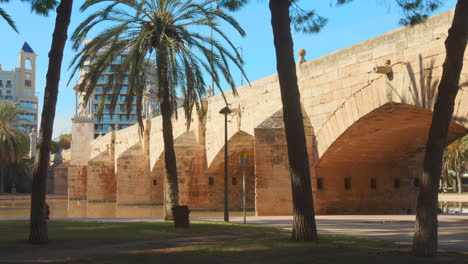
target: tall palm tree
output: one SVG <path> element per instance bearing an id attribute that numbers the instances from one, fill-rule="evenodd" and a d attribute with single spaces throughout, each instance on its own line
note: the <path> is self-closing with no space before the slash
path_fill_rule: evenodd
<path id="1" fill-rule="evenodd" d="M 220 27 L 220 22 L 227 24 L 242 36 L 246 33 L 232 17 L 213 7 L 214 0 L 197 1 L 159 0 L 122 0 L 118 1 L 88 0 L 81 7 L 82 12 L 103 2 L 111 2 L 92 14 L 77 28 L 72 37 L 75 49 L 80 49 L 72 62 L 75 72 L 92 60 L 93 65 L 80 81 L 79 90 L 85 94 L 85 103 L 93 93 L 99 77 L 119 55 L 125 54 L 119 68 L 115 69 L 104 89 L 104 95 L 101 100 L 98 115 L 100 115 L 107 97 L 111 98 L 112 105 L 114 109 L 123 82 L 128 76 L 128 88 L 126 106 L 128 113 L 134 97 L 136 96 L 138 121 L 142 129 L 142 101 L 144 89 L 149 81 L 148 68 L 153 66 L 161 109 L 166 173 L 165 190 L 165 211 L 166 219 L 172 219 L 172 206 L 178 206 L 178 184 L 171 118 L 175 111 L 177 88 L 183 96 L 186 117 L 189 121 L 193 106 L 202 107 L 198 102 L 205 94 L 205 85 L 204 73 L 209 74 L 219 89 L 223 78 L 235 92 L 235 86 L 228 64 L 232 63 L 240 69 L 245 76 L 242 66 L 243 63 L 234 45 Z M 109 25 L 98 36 L 81 46 L 91 29 L 100 24 Z M 205 36 L 203 32 L 210 32 L 211 30 L 217 34 L 222 43 L 211 37 Z"/>
<path id="2" fill-rule="evenodd" d="M 16 127 L 15 126 L 18 119 L 20 106 L 17 104 L 6 102 L 0 104 L 0 168 L 19 162 L 29 151 L 29 136 L 22 130 Z M 0 174 L 0 192 L 3 192 L 4 188 L 3 183 L 3 176 Z"/>

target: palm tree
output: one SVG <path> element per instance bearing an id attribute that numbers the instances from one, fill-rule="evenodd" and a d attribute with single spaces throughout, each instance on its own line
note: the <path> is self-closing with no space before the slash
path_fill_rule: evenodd
<path id="1" fill-rule="evenodd" d="M 9 165 L 18 163 L 29 151 L 29 136 L 22 130 L 16 127 L 15 126 L 18 119 L 19 111 L 20 107 L 19 104 L 14 104 L 7 102 L 0 104 L 0 168 L 3 168 Z M 0 192 L 3 192 L 4 188 L 3 183 L 3 176 L 0 174 Z"/>
<path id="2" fill-rule="evenodd" d="M 458 193 L 462 193 L 462 174 L 465 168 L 464 164 L 466 159 L 468 158 L 468 135 L 457 140 L 452 143 L 444 150 L 443 159 L 443 167 L 446 171 L 450 170 L 454 171 L 456 176 Z"/>
<path id="3" fill-rule="evenodd" d="M 31 11 L 33 11 L 38 14 L 44 15 L 48 15 L 48 11 L 54 7 L 57 1 L 53 0 L 21 0 L 24 2 L 30 2 L 31 4 Z M 18 33 L 18 28 L 17 28 L 15 23 L 8 13 L 2 8 L 0 8 L 0 17 L 2 17 L 13 30 Z M 0 0 L 0 3 L 7 3 L 11 0 Z"/>
<path id="4" fill-rule="evenodd" d="M 213 7 L 214 0 L 206 0 L 200 3 L 194 1 L 160 0 L 123 0 L 114 1 L 92 14 L 77 28 L 72 37 L 75 49 L 80 49 L 72 62 L 74 72 L 86 65 L 87 61 L 93 61 L 93 65 L 80 81 L 79 90 L 85 94 L 85 103 L 92 95 L 99 77 L 118 56 L 126 53 L 119 68 L 115 69 L 104 89 L 104 95 L 101 100 L 98 114 L 100 116 L 107 96 L 111 98 L 113 109 L 123 83 L 128 76 L 128 88 L 126 106 L 128 113 L 134 97 L 136 96 L 138 121 L 142 129 L 142 100 L 145 87 L 149 81 L 148 66 L 154 69 L 159 101 L 161 106 L 166 174 L 165 189 L 165 211 L 166 219 L 172 219 L 172 207 L 178 206 L 178 184 L 171 119 L 176 107 L 176 90 L 179 89 L 184 98 L 185 117 L 189 120 L 193 106 L 202 107 L 198 102 L 205 94 L 205 82 L 203 73 L 207 73 L 220 89 L 222 79 L 226 80 L 235 93 L 235 85 L 229 69 L 229 62 L 233 63 L 244 73 L 242 67 L 243 61 L 236 59 L 240 57 L 234 45 L 220 27 L 220 21 L 234 28 L 242 37 L 246 33 L 232 17 Z M 80 48 L 88 33 L 94 26 L 103 23 L 110 26 Z M 210 30 L 216 33 L 229 48 L 229 50 L 212 37 L 205 36 L 202 32 L 210 32 Z M 82 12 L 105 0 L 88 0 L 81 7 Z"/>

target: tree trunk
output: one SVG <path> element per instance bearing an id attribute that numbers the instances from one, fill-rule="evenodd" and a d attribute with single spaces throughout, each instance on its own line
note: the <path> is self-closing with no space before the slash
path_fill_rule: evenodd
<path id="1" fill-rule="evenodd" d="M 158 70 L 162 72 L 157 75 L 164 77 L 160 80 L 162 88 L 160 92 L 162 96 L 161 107 L 162 122 L 164 146 L 164 153 L 166 173 L 165 184 L 165 220 L 173 220 L 174 216 L 173 217 L 172 207 L 179 205 L 178 196 L 178 182 L 175 151 L 174 146 L 172 122 L 172 107 L 170 97 L 170 90 L 167 78 L 163 78 L 167 75 L 167 54 L 163 48 L 157 50 L 158 62 Z"/>
<path id="2" fill-rule="evenodd" d="M 29 240 L 32 243 L 48 243 L 48 235 L 46 217 L 46 206 L 45 202 L 46 196 L 47 174 L 50 158 L 49 154 L 58 92 L 64 46 L 67 39 L 67 32 L 71 15 L 73 0 L 61 0 L 57 10 L 56 22 L 50 51 L 48 55 L 49 61 L 44 98 L 44 102 L 41 119 L 41 123 L 39 135 L 39 142 L 33 172 L 33 180 L 31 198 L 30 229 Z"/>
<path id="3" fill-rule="evenodd" d="M 445 43 L 447 55 L 443 65 L 443 71 L 441 80 L 438 90 L 437 100 L 434 109 L 433 116 L 426 147 L 421 184 L 417 202 L 416 217 L 416 224 L 413 245 L 413 253 L 418 256 L 434 256 L 437 251 L 437 230 L 438 226 L 437 215 L 438 191 L 438 183 L 441 171 L 443 151 L 447 144 L 448 127 L 454 110 L 454 103 L 459 87 L 459 81 L 460 75 L 463 65 L 463 58 L 468 39 L 468 0 L 458 0 L 452 25 L 449 31 Z"/>
<path id="4" fill-rule="evenodd" d="M 462 182 L 461 171 L 458 171 L 457 169 L 456 173 L 457 185 L 458 189 L 458 193 L 462 193 L 463 191 L 463 186 Z"/>
<path id="5" fill-rule="evenodd" d="M 444 182 L 443 189 L 446 194 L 448 191 L 449 186 L 449 182 L 448 171 L 445 171 L 444 176 Z"/>
<path id="6" fill-rule="evenodd" d="M 317 233 L 315 221 L 315 216 L 313 204 L 309 164 L 305 134 L 296 71 L 296 67 L 293 54 L 293 42 L 291 34 L 289 9 L 290 5 L 290 0 L 270 0 L 269 5 L 271 13 L 271 22 L 273 30 L 275 48 L 277 61 L 277 65 L 283 109 L 283 118 L 287 143 L 293 199 L 293 223 L 292 240 L 297 241 L 317 241 Z"/>
<path id="7" fill-rule="evenodd" d="M 0 193 L 4 192 L 4 181 L 2 171 L 4 169 L 0 168 Z"/>

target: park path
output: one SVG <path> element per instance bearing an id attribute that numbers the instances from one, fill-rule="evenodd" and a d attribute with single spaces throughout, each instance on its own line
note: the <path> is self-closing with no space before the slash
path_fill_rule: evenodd
<path id="1" fill-rule="evenodd" d="M 316 216 L 318 233 L 322 235 L 343 235 L 395 241 L 402 245 L 410 246 L 414 235 L 415 219 L 415 215 L 338 215 L 334 216 L 328 215 L 326 216 Z M 439 249 L 443 251 L 454 251 L 468 254 L 468 215 L 464 214 L 457 215 L 452 214 L 450 215 L 439 215 Z M 270 226 L 291 230 L 292 228 L 292 217 L 247 217 L 247 224 Z M 244 218 L 238 217 L 234 217 L 229 220 L 235 223 L 242 223 Z M 218 219 L 207 218 L 203 220 L 216 220 Z"/>

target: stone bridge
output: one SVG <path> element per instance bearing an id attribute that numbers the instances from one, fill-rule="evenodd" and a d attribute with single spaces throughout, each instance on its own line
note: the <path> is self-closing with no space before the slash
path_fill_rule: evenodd
<path id="1" fill-rule="evenodd" d="M 405 27 L 311 61 L 298 60 L 297 67 L 308 147 L 316 211 L 320 214 L 367 214 L 410 213 L 414 212 L 424 149 L 445 56 L 444 42 L 454 14 L 452 10 L 430 18 L 425 24 L 412 27 Z M 90 201 L 115 201 L 119 204 L 163 204 L 164 172 L 162 129 L 160 117 L 145 121 L 144 134 L 140 136 L 136 125 L 93 139 L 93 117 L 75 116 L 73 120 L 73 139 L 70 163 L 68 167 L 68 193 L 70 199 L 86 199 Z M 238 157 L 240 151 L 247 151 L 249 155 L 247 166 L 247 205 L 259 215 L 292 215 L 291 191 L 278 78 L 276 74 L 238 88 L 239 97 L 227 91 L 226 96 L 233 113 L 228 116 L 229 184 L 230 209 L 239 209 L 242 205 L 242 172 Z M 223 98 L 218 95 L 203 100 L 206 112 L 203 118 L 193 117 L 188 130 L 182 110 L 173 122 L 179 181 L 180 202 L 194 209 L 221 209 L 223 205 L 224 149 L 224 116 L 218 113 L 225 105 Z M 449 134 L 450 141 L 468 133 L 468 87 L 461 87 L 457 96 Z M 468 81 L 468 68 L 465 63 L 460 84 Z M 313 46 L 304 48 L 312 50 Z"/>

